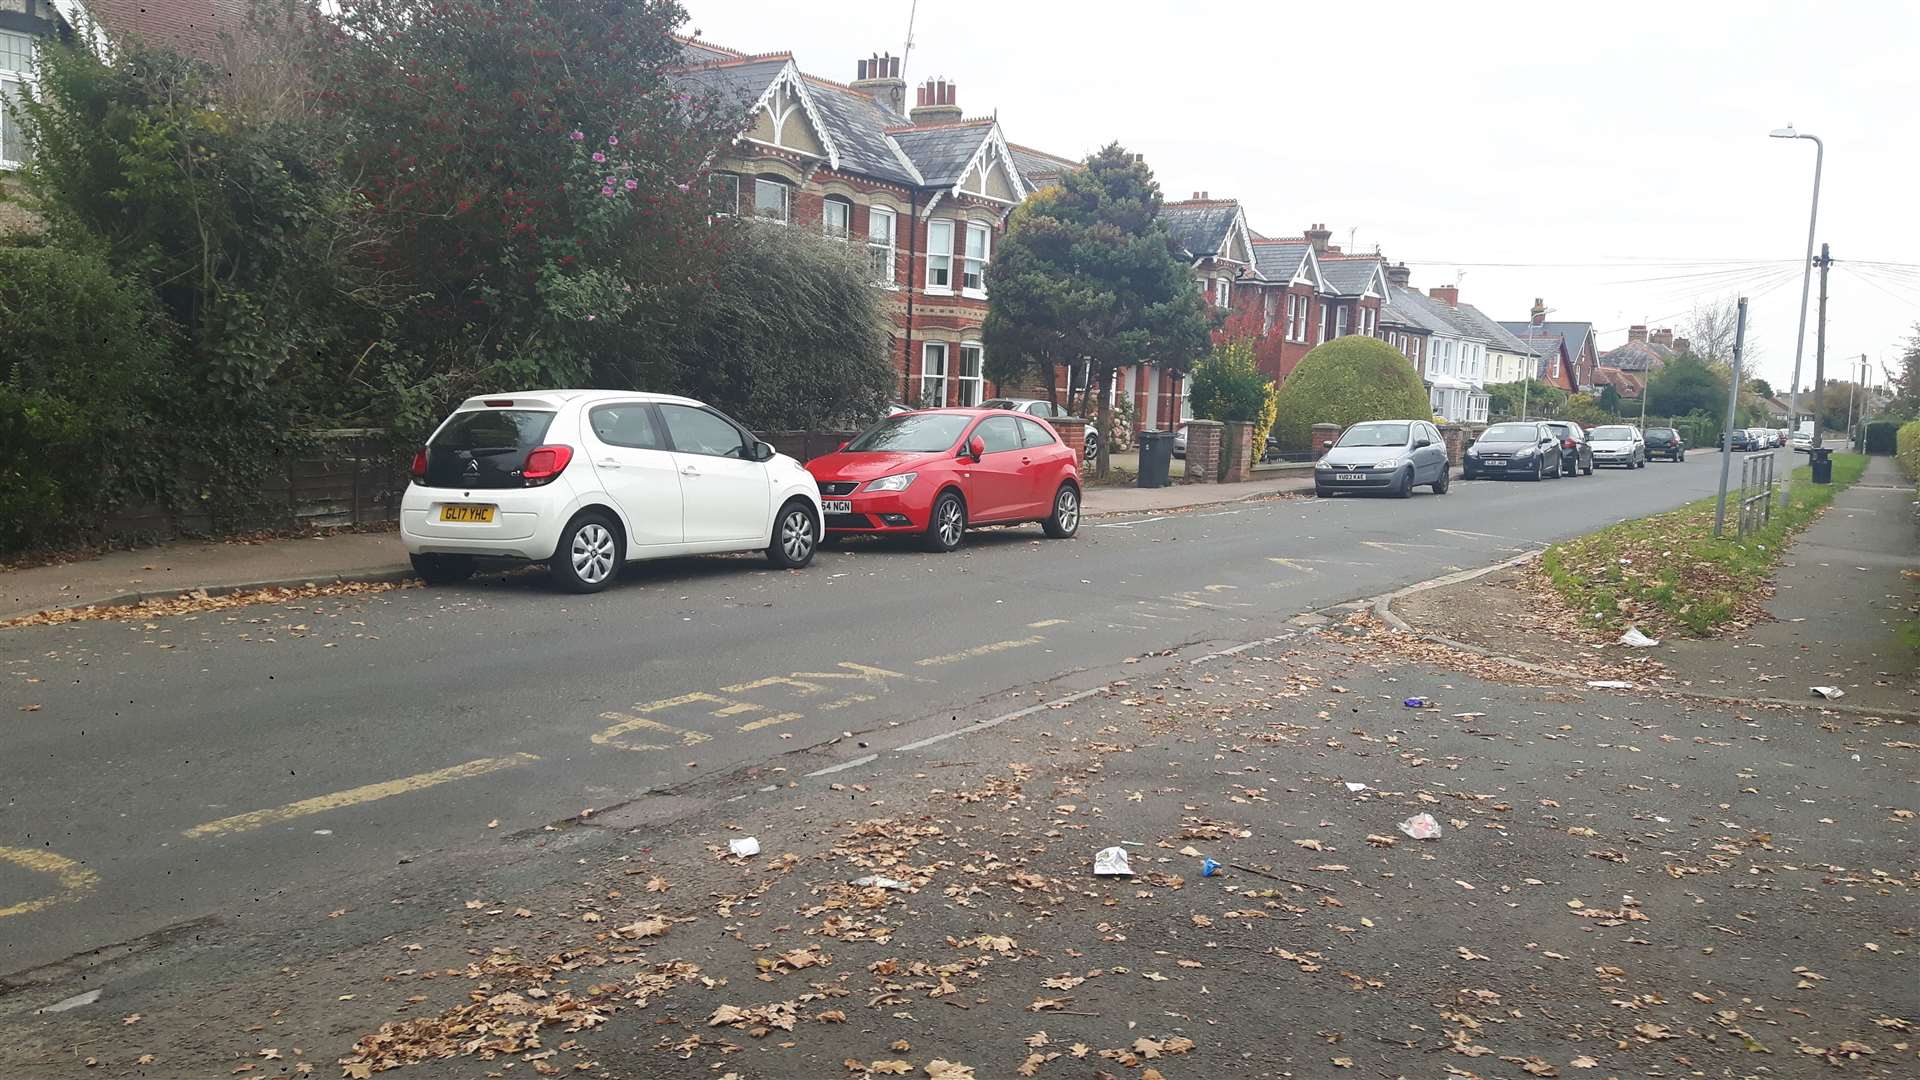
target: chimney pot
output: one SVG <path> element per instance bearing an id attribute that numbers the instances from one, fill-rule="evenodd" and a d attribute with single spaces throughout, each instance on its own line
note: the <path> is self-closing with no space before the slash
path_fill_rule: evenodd
<path id="1" fill-rule="evenodd" d="M 1317 253 L 1325 253 L 1328 249 L 1328 243 L 1331 237 L 1331 231 L 1326 229 L 1322 224 L 1316 223 L 1310 228 L 1305 231 L 1305 239 L 1309 241 Z"/>
<path id="2" fill-rule="evenodd" d="M 1434 299 L 1442 301 L 1450 307 L 1458 307 L 1458 286 L 1439 286 L 1430 288 L 1429 295 Z"/>
<path id="3" fill-rule="evenodd" d="M 1387 275 L 1390 285 L 1403 288 L 1410 287 L 1410 268 L 1403 263 L 1392 265 L 1387 268 Z"/>
<path id="4" fill-rule="evenodd" d="M 918 93 L 918 105 L 908 113 L 910 118 L 915 124 L 928 124 L 949 122 L 961 119 L 962 114 L 957 104 L 957 85 L 948 81 L 943 77 L 929 77 L 920 87 Z"/>
<path id="5" fill-rule="evenodd" d="M 1645 343 L 1648 339 L 1648 327 L 1644 325 L 1632 325 L 1629 329 L 1629 343 L 1638 342 Z"/>
<path id="6" fill-rule="evenodd" d="M 1544 326 L 1546 311 L 1543 298 L 1536 297 L 1530 312 L 1530 321 L 1533 326 Z"/>

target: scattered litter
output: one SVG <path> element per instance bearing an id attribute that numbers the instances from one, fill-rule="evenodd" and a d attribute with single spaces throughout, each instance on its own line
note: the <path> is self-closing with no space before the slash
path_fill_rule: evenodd
<path id="1" fill-rule="evenodd" d="M 1601 689 L 1632 689 L 1636 686 L 1631 682 L 1619 680 L 1588 680 L 1585 685 L 1590 688 Z"/>
<path id="2" fill-rule="evenodd" d="M 1817 697 L 1830 700 L 1835 700 L 1845 696 L 1844 691 L 1837 687 L 1831 686 L 1815 686 L 1810 688 L 1811 693 Z"/>
<path id="3" fill-rule="evenodd" d="M 1640 648 L 1651 647 L 1659 645 L 1659 640 L 1649 637 L 1641 632 L 1637 627 L 1629 627 L 1622 635 L 1619 640 L 1621 644 Z"/>
<path id="4" fill-rule="evenodd" d="M 1434 707 L 1432 701 L 1425 697 L 1416 696 L 1405 699 L 1402 704 L 1407 708 L 1420 709 Z"/>
<path id="5" fill-rule="evenodd" d="M 1345 785 L 1348 791 L 1357 793 L 1368 789 L 1368 785 L 1364 783 L 1354 782 L 1346 782 Z"/>
<path id="6" fill-rule="evenodd" d="M 1440 838 L 1442 827 L 1431 814 L 1423 812 L 1399 823 L 1398 829 L 1406 835 L 1417 840 L 1427 840 Z"/>
<path id="7" fill-rule="evenodd" d="M 1124 847 L 1113 846 L 1097 851 L 1094 860 L 1094 875 L 1099 876 L 1133 876 L 1129 860 L 1129 855 Z"/>
<path id="8" fill-rule="evenodd" d="M 899 880 L 879 875 L 869 875 L 850 881 L 851 885 L 864 888 L 878 888 L 898 891 L 909 889 L 909 883 Z"/>
<path id="9" fill-rule="evenodd" d="M 743 857 L 748 857 L 759 854 L 761 850 L 757 837 L 748 837 L 733 839 L 729 841 L 729 849 L 732 854 Z"/>
<path id="10" fill-rule="evenodd" d="M 1653 817 L 1657 822 L 1664 823 L 1670 823 L 1670 819 L 1664 816 L 1656 815 Z"/>
<path id="11" fill-rule="evenodd" d="M 37 1010 L 36 1013 L 45 1014 L 59 1013 L 94 1003 L 103 995 L 101 989 L 95 989 L 65 999 Z"/>
<path id="12" fill-rule="evenodd" d="M 1205 858 L 1202 864 L 1202 877 L 1208 877 L 1217 876 L 1221 868 L 1221 864 L 1210 858 Z"/>

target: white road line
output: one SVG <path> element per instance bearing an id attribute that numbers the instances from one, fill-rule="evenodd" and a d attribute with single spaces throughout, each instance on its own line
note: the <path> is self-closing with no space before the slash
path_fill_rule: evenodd
<path id="1" fill-rule="evenodd" d="M 1098 523 L 1093 527 L 1100 528 L 1131 528 L 1137 525 L 1167 520 L 1165 515 L 1122 522 Z"/>
<path id="2" fill-rule="evenodd" d="M 1055 700 L 1034 705 L 962 728 L 942 733 L 898 747 L 895 752 L 900 753 L 913 752 L 957 736 L 983 731 L 1043 711 L 1087 699 L 1107 691 L 1109 687 L 1104 685 L 1080 691 Z"/>
<path id="3" fill-rule="evenodd" d="M 808 773 L 805 777 L 812 778 L 827 775 L 864 765 L 877 760 L 879 754 L 870 754 L 865 756 Z"/>

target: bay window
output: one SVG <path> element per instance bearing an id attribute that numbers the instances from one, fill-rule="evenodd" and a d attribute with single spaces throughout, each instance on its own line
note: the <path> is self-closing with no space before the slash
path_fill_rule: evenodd
<path id="1" fill-rule="evenodd" d="M 963 266 L 963 294 L 981 299 L 985 296 L 984 272 L 989 259 L 991 236 L 989 226 L 970 222 L 966 225 L 965 242 L 965 256 Z"/>
<path id="2" fill-rule="evenodd" d="M 949 220 L 934 220 L 928 224 L 928 234 L 925 291 L 951 294 L 952 288 L 951 274 L 953 257 L 953 222 Z"/>

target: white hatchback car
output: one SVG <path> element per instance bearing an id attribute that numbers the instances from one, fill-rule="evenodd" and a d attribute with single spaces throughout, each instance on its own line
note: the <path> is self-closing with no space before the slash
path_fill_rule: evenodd
<path id="1" fill-rule="evenodd" d="M 667 395 L 595 390 L 548 390 L 470 398 L 445 420 L 415 456 L 401 508 L 401 535 L 416 570 L 428 584 L 454 583 L 472 575 L 480 558 L 545 562 L 558 586 L 576 592 L 596 591 L 614 581 L 624 561 L 693 554 L 764 550 L 775 567 L 800 568 L 811 562 L 821 536 L 822 520 L 817 484 L 799 462 L 780 454 L 723 414 L 695 400 Z"/>

